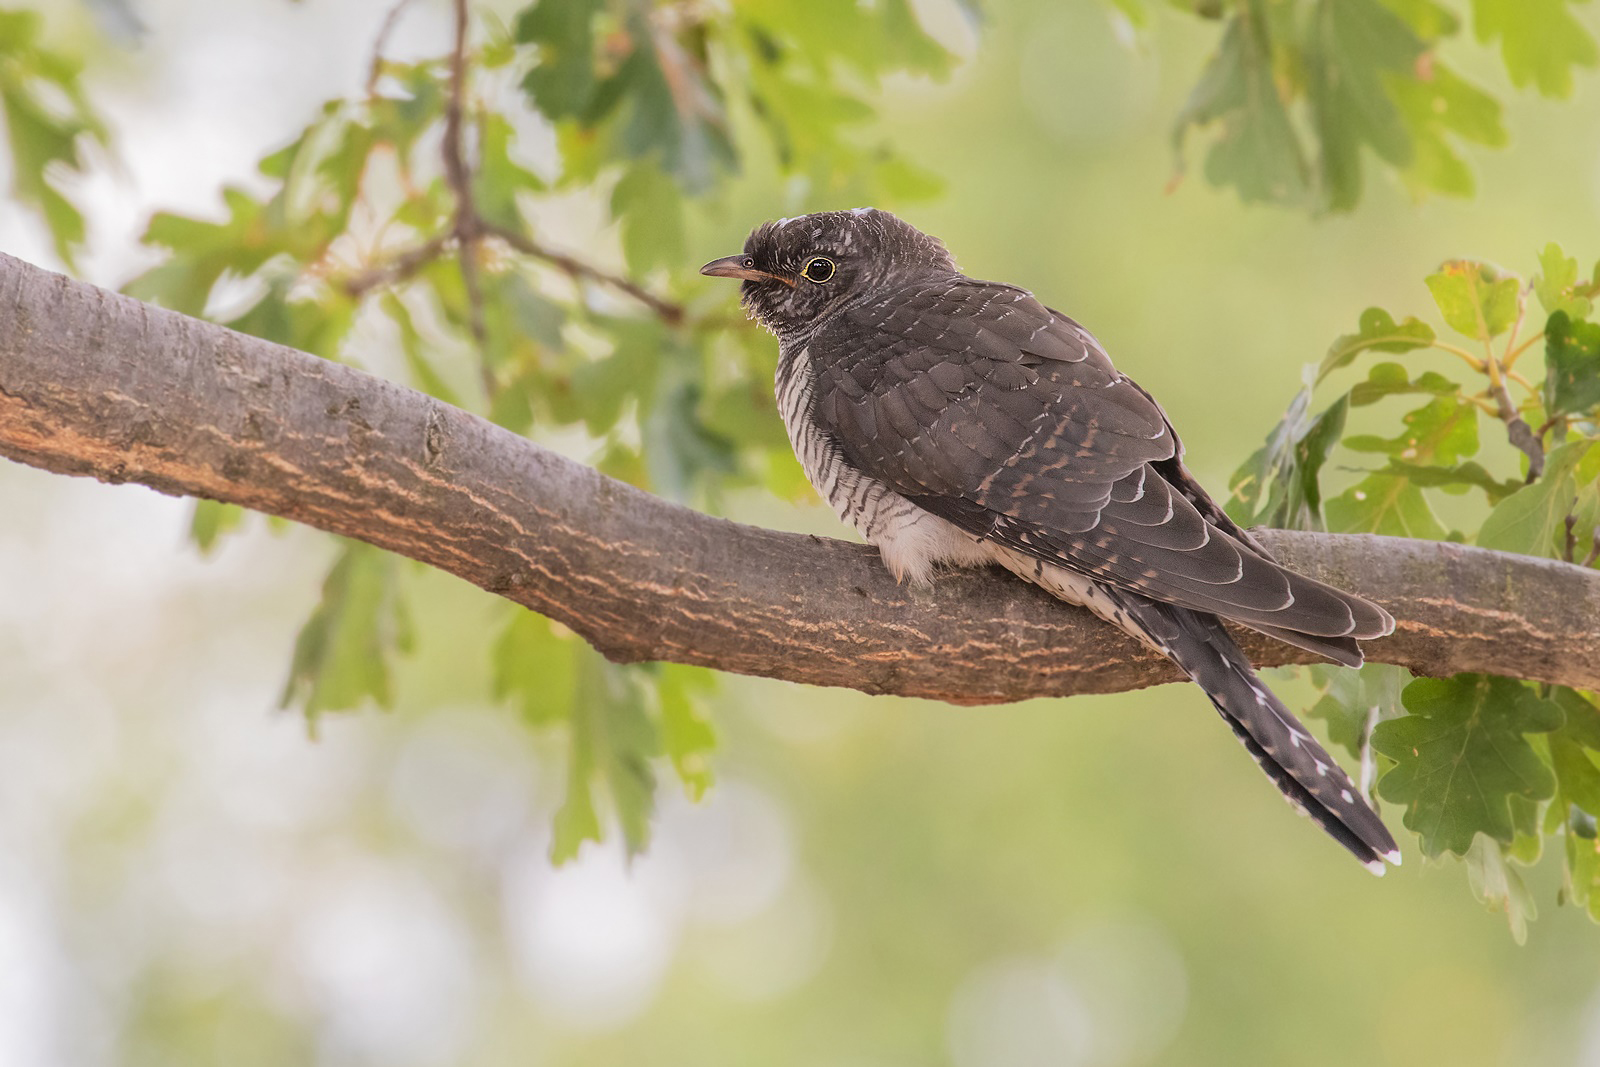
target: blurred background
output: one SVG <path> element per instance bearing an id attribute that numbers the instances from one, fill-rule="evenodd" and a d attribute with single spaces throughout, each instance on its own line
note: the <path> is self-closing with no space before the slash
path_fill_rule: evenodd
<path id="1" fill-rule="evenodd" d="M 306 720 L 277 708 L 296 629 L 314 607 L 334 546 L 323 535 L 251 521 L 204 559 L 189 542 L 190 502 L 0 465 L 0 1064 L 791 1065 L 810 1067 L 1118 1067 L 1145 1064 L 1600 1064 L 1600 928 L 1555 900 L 1560 870 L 1546 863 L 1530 876 L 1542 912 L 1523 947 L 1465 891 L 1459 863 L 1424 864 L 1390 812 L 1408 863 L 1379 882 L 1285 807 L 1192 688 L 970 709 L 727 677 L 712 699 L 716 784 L 698 804 L 664 781 L 655 841 L 631 862 L 614 836 L 554 869 L 548 828 L 563 787 L 552 741 L 492 699 L 489 677 L 470 674 L 502 610 L 477 590 L 419 568 L 410 595 L 419 652 L 399 664 L 394 710 Z M 1443 259 L 1471 256 L 1529 273 L 1544 242 L 1558 239 L 1585 264 L 1600 254 L 1600 77 L 1581 73 L 1570 101 L 1513 93 L 1492 53 L 1463 38 L 1451 58 L 1507 100 L 1508 149 L 1471 151 L 1478 196 L 1417 202 L 1376 171 L 1355 214 L 1326 218 L 1241 203 L 1197 174 L 1170 191 L 1172 121 L 1217 39 L 1212 25 L 1160 17 L 1137 39 L 1093 0 L 993 0 L 980 31 L 943 3 L 918 5 L 932 32 L 962 58 L 947 82 L 894 77 L 883 86 L 881 131 L 906 158 L 944 178 L 944 192 L 903 212 L 946 242 L 967 272 L 1028 286 L 1087 325 L 1173 416 L 1199 478 L 1215 492 L 1276 422 L 1311 362 L 1373 302 L 1413 314 L 1429 306 L 1422 278 Z M 326 99 L 359 90 L 384 1 L 142 0 L 143 31 L 119 42 L 74 2 L 45 0 L 56 32 L 83 32 L 91 90 L 116 130 L 119 158 L 77 188 L 92 229 L 79 274 L 115 287 L 156 260 L 136 240 L 154 209 L 208 213 Z M 753 165 L 686 232 L 691 265 L 736 250 L 751 225 L 796 209 L 770 175 Z M 768 526 L 844 536 L 825 509 L 746 488 L 723 499 L 726 514 Z M 396 25 L 393 55 L 438 55 L 448 46 L 449 8 L 427 1 Z M 35 217 L 0 202 L 0 248 L 37 264 L 58 264 Z M 616 247 L 580 202 L 546 223 L 566 248 Z M 1305 688 L 1276 679 L 1292 705 Z"/>

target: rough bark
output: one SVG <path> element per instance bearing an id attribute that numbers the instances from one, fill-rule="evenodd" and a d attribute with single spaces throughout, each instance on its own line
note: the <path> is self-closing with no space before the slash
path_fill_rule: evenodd
<path id="1" fill-rule="evenodd" d="M 1092 618 L 998 572 L 951 574 L 929 591 L 898 586 L 866 546 L 745 526 L 696 513 L 620 483 L 440 401 L 345 366 L 150 306 L 0 255 L 0 455 L 43 469 L 229 502 L 362 540 L 435 566 L 564 623 L 615 660 L 668 660 L 802 682 L 971 703 L 1129 689 L 1175 679 L 1175 670 Z M 1263 540 L 1289 564 L 1385 604 L 1400 621 L 1395 636 L 1366 646 L 1370 658 L 1428 674 L 1479 671 L 1600 689 L 1600 573 L 1566 564 L 1448 544 L 1386 538 L 1263 531 Z M 1248 634 L 1246 647 L 1262 666 L 1307 661 L 1306 653 Z"/>

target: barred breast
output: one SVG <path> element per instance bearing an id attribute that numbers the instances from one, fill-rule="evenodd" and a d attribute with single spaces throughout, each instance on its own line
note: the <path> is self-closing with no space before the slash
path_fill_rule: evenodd
<path id="1" fill-rule="evenodd" d="M 898 579 L 927 585 L 938 563 L 960 566 L 982 565 L 994 558 L 989 544 L 911 502 L 884 483 L 854 467 L 812 416 L 816 382 L 806 349 L 782 345 L 776 372 L 777 404 L 792 447 L 810 483 L 844 522 L 858 531 L 866 541 L 879 549 L 885 563 Z"/>

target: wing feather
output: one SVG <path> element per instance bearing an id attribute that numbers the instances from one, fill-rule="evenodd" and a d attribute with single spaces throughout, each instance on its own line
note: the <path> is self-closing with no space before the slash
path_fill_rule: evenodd
<path id="1" fill-rule="evenodd" d="M 1097 341 L 1075 321 L 1045 307 L 1024 290 L 953 276 L 943 286 L 919 284 L 840 313 L 807 346 L 816 377 L 815 416 L 853 465 L 955 525 L 1041 559 L 1182 607 L 1217 614 L 1278 635 L 1303 635 L 1307 646 L 1355 656 L 1347 639 L 1381 636 L 1394 626 L 1386 612 L 1370 603 L 1282 568 L 1216 505 L 1183 466 L 1181 444 L 1157 402 L 1115 368 Z"/>

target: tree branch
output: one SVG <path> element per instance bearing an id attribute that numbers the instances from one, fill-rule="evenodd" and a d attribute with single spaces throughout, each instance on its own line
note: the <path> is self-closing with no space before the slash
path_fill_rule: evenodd
<path id="1" fill-rule="evenodd" d="M 43 469 L 231 502 L 365 541 L 438 567 L 571 626 L 613 660 L 663 659 L 797 681 L 969 703 L 1135 688 L 1177 678 L 1175 670 L 1092 618 L 998 572 L 950 574 L 931 591 L 898 587 L 868 547 L 744 526 L 689 511 L 618 482 L 432 398 L 344 366 L 137 302 L 0 255 L 0 454 Z M 1600 574 L 1562 563 L 1433 542 L 1265 531 L 1262 539 L 1290 565 L 1383 602 L 1400 620 L 1396 636 L 1366 645 L 1372 658 L 1428 674 L 1480 671 L 1600 689 Z M 1261 665 L 1307 661 L 1305 653 L 1250 635 L 1246 646 Z"/>

